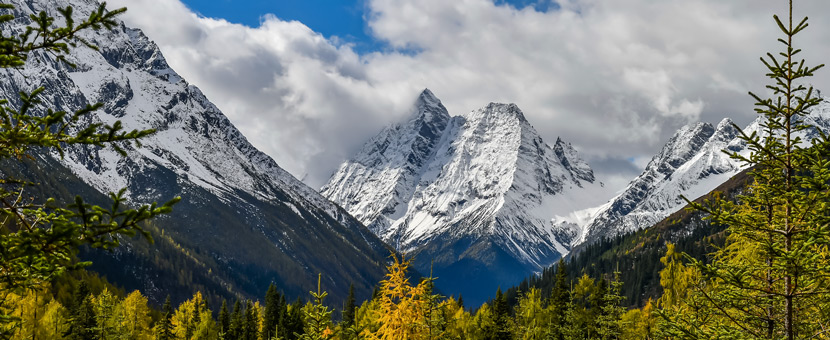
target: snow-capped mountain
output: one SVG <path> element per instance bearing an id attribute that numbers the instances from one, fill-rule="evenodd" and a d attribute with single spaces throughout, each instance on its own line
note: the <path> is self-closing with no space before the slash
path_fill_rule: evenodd
<path id="1" fill-rule="evenodd" d="M 304 293 L 321 271 L 331 278 L 330 292 L 344 296 L 350 282 L 367 291 L 382 276 L 384 259 L 389 253 L 385 245 L 356 219 L 279 167 L 273 159 L 256 149 L 204 95 L 170 68 L 156 45 L 139 30 L 122 25 L 112 31 L 87 34 L 87 39 L 100 47 L 100 51 L 77 47 L 68 58 L 78 68 L 69 68 L 46 53 L 34 53 L 23 70 L 3 70 L 0 97 L 19 103 L 16 93 L 42 87 L 46 89 L 41 96 L 44 106 L 72 112 L 99 101 L 105 106 L 86 118 L 85 123 L 111 124 L 120 119 L 126 129 L 157 129 L 156 133 L 141 140 L 141 148 L 128 147 L 124 158 L 111 148 L 69 147 L 65 158 L 51 155 L 81 180 L 103 193 L 115 192 L 126 186 L 131 203 L 165 201 L 177 195 L 183 196 L 183 201 L 163 224 L 168 234 L 183 245 L 197 248 L 228 268 L 222 269 L 230 279 L 228 290 L 238 294 L 260 296 L 270 282 L 283 282 L 285 291 Z M 58 7 L 73 6 L 76 18 L 88 16 L 99 4 L 90 0 L 13 1 L 16 22 L 2 30 L 9 32 L 27 24 L 29 14 L 43 11 L 56 16 Z M 147 279 L 142 290 L 153 292 L 152 280 Z M 328 255 L 315 254 L 317 247 L 328 248 Z M 257 277 L 245 276 L 253 271 Z"/>
<path id="2" fill-rule="evenodd" d="M 626 189 L 617 196 L 598 208 L 592 209 L 592 215 L 577 243 L 587 242 L 651 226 L 684 207 L 686 203 L 680 196 L 693 200 L 710 192 L 736 174 L 746 169 L 746 164 L 730 158 L 723 150 L 748 155 L 749 151 L 744 141 L 737 137 L 739 133 L 730 119 L 724 119 L 716 127 L 706 123 L 691 124 L 681 128 L 649 163 L 642 174 L 630 182 Z M 830 131 L 830 104 L 825 97 L 824 102 L 815 108 L 805 119 L 806 123 L 820 127 L 824 131 Z M 760 127 L 763 117 L 759 117 L 742 130 L 749 135 L 754 132 L 763 137 L 764 133 Z M 817 136 L 817 132 L 812 129 L 798 132 L 805 144 Z"/>
<path id="3" fill-rule="evenodd" d="M 476 293 L 491 294 L 497 286 L 516 283 L 528 274 L 548 266 L 568 251 L 578 232 L 573 226 L 555 223 L 559 218 L 577 210 L 599 204 L 596 192 L 602 189 L 602 184 L 596 180 L 591 169 L 568 143 L 558 139 L 552 148 L 543 141 L 515 104 L 493 104 L 453 118 L 429 90 L 425 90 L 416 102 L 414 113 L 404 122 L 387 128 L 370 140 L 353 159 L 343 164 L 322 189 L 322 194 L 345 208 L 398 250 L 414 255 L 417 268 L 425 273 L 431 269 L 440 277 L 437 284 L 451 292 L 462 292 L 466 298 L 484 298 Z"/>
<path id="4" fill-rule="evenodd" d="M 324 195 L 348 210 L 352 215 L 363 222 L 374 232 L 379 235 L 385 234 L 394 220 L 394 216 L 401 216 L 406 212 L 408 203 L 424 169 L 432 157 L 450 118 L 446 109 L 431 91 L 425 90 L 417 100 L 414 113 L 406 122 L 386 128 L 366 144 L 356 157 L 344 164 L 340 168 L 322 189 Z"/>

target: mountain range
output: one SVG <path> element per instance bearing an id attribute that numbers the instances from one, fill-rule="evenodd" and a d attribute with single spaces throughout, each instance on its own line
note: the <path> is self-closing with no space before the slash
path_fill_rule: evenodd
<path id="1" fill-rule="evenodd" d="M 78 67 L 69 67 L 48 53 L 33 53 L 23 70 L 1 70 L 0 97 L 20 106 L 18 94 L 43 86 L 41 113 L 50 108 L 72 112 L 99 101 L 104 107 L 84 118 L 83 124 L 122 122 L 126 129 L 154 129 L 158 132 L 142 140 L 141 147 L 125 146 L 126 158 L 111 148 L 69 146 L 64 156 L 34 149 L 32 161 L 0 164 L 0 172 L 41 184 L 35 193 L 69 202 L 77 192 L 102 205 L 106 194 L 126 187 L 130 205 L 183 197 L 172 213 L 146 226 L 155 234 L 156 246 L 139 239 L 124 238 L 114 253 L 84 249 L 79 256 L 94 263 L 92 268 L 129 289 L 140 289 L 158 305 L 168 293 L 180 302 L 198 289 L 215 299 L 261 296 L 272 282 L 290 297 L 305 296 L 319 273 L 324 273 L 324 287 L 337 302 L 345 298 L 349 284 L 354 284 L 360 298 L 366 298 L 381 278 L 390 253 L 397 251 L 414 258 L 416 270 L 436 276 L 438 288 L 445 294 L 461 295 L 473 305 L 488 299 L 498 287 L 508 288 L 585 245 L 656 224 L 686 206 L 682 196 L 692 200 L 712 190 L 747 168 L 721 151 L 726 150 L 746 155 L 749 151 L 732 121 L 726 118 L 718 124 L 694 123 L 681 128 L 628 186 L 613 198 L 572 144 L 558 138 L 548 145 L 515 104 L 492 103 L 453 117 L 433 92 L 425 90 L 419 95 L 406 119 L 387 127 L 371 138 L 355 156 L 343 163 L 319 192 L 305 185 L 256 148 L 205 95 L 170 68 L 158 47 L 141 31 L 122 24 L 114 30 L 84 36 L 101 49 L 76 48 L 68 59 Z M 42 10 L 56 16 L 58 7 L 74 6 L 76 16 L 86 16 L 99 5 L 93 0 L 13 0 L 15 20 L 0 29 L 19 30 L 28 23 L 28 15 Z M 805 119 L 830 132 L 830 105 L 826 100 Z M 760 118 L 743 129 L 744 133 L 762 133 Z M 801 131 L 803 141 L 814 139 L 816 130 Z"/>
<path id="2" fill-rule="evenodd" d="M 350 283 L 354 283 L 359 295 L 366 297 L 381 278 L 390 249 L 355 218 L 280 168 L 273 159 L 256 149 L 203 93 L 172 70 L 155 44 L 139 30 L 121 24 L 117 29 L 90 34 L 84 37 L 100 49 L 76 48 L 67 59 L 78 66 L 73 68 L 59 62 L 50 53 L 33 53 L 22 70 L 2 70 L 0 96 L 19 106 L 18 93 L 43 87 L 41 112 L 48 108 L 73 112 L 91 103 L 102 102 L 104 107 L 85 117 L 82 124 L 122 122 L 125 129 L 156 129 L 156 133 L 141 140 L 141 147 L 125 146 L 126 158 L 111 148 L 68 146 L 64 158 L 55 153 L 38 153 L 38 163 L 30 166 L 49 168 L 41 178 L 26 178 L 43 184 L 59 173 L 68 178 L 62 182 L 91 187 L 87 192 L 108 193 L 127 187 L 128 202 L 135 204 L 169 200 L 177 195 L 183 198 L 172 214 L 155 222 L 158 238 L 170 240 L 171 248 L 188 261 L 179 265 L 196 266 L 215 294 L 229 298 L 261 296 L 272 281 L 290 296 L 303 296 L 316 281 L 317 273 L 325 273 L 324 285 L 336 299 L 344 299 Z M 120 284 L 132 289 L 141 289 L 160 305 L 166 293 L 182 300 L 193 293 L 184 278 L 177 278 L 185 268 L 162 268 L 152 263 L 173 255 L 139 251 L 142 240 L 124 239 L 125 245 L 114 253 L 86 252 L 94 261 L 94 269 L 112 277 L 125 277 Z M 18 30 L 28 23 L 29 14 L 43 11 L 57 16 L 57 9 L 72 5 L 76 17 L 85 17 L 99 6 L 96 1 L 86 0 L 31 1 L 13 0 L 15 21 L 3 30 Z M 30 169 L 25 175 L 33 176 L 37 173 Z"/>
<path id="3" fill-rule="evenodd" d="M 682 127 L 649 162 L 642 174 L 637 177 L 619 194 L 603 205 L 583 212 L 589 219 L 583 225 L 583 237 L 576 243 L 593 242 L 599 239 L 649 227 L 686 206 L 686 202 L 681 196 L 693 200 L 708 193 L 740 172 L 747 168 L 746 164 L 730 157 L 726 152 L 737 153 L 743 156 L 749 156 L 750 152 L 737 127 L 730 119 L 726 118 L 716 126 L 706 123 L 694 123 Z M 804 122 L 825 131 L 830 131 L 830 102 L 819 93 L 819 97 L 825 99 L 804 118 Z M 746 135 L 756 134 L 762 139 L 765 135 L 762 126 L 763 117 L 759 117 L 741 130 Z M 797 133 L 806 147 L 818 134 L 814 127 Z"/>
<path id="4" fill-rule="evenodd" d="M 475 302 L 490 296 L 496 287 L 515 284 L 528 275 L 539 272 L 580 246 L 652 226 L 686 206 L 686 199 L 693 200 L 708 193 L 745 169 L 746 165 L 730 157 L 724 150 L 747 156 L 749 152 L 746 143 L 738 137 L 741 130 L 727 117 L 718 124 L 694 123 L 682 127 L 649 162 L 642 174 L 631 181 L 625 189 L 610 199 L 590 167 L 570 144 L 558 138 L 552 147 L 544 142 L 516 105 L 492 103 L 483 108 L 453 118 L 431 91 L 425 89 L 418 99 L 409 118 L 386 128 L 366 143 L 360 152 L 340 167 L 321 190 L 322 194 L 346 209 L 385 241 L 400 251 L 414 257 L 416 266 L 421 272 L 432 272 L 438 277 L 437 286 L 449 292 L 458 293 Z M 826 101 L 805 118 L 812 124 L 830 132 L 830 105 Z M 763 136 L 760 117 L 742 130 L 746 134 L 758 133 Z M 817 135 L 815 129 L 800 132 L 806 143 Z"/>

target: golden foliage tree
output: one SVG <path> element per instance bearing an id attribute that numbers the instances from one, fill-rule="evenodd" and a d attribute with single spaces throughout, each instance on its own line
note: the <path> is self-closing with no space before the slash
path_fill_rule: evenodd
<path id="1" fill-rule="evenodd" d="M 147 304 L 149 300 L 137 290 L 129 294 L 120 304 L 120 309 L 123 314 L 122 325 L 121 329 L 126 335 L 127 339 L 134 340 L 148 340 L 152 338 L 152 334 L 150 326 L 151 323 L 150 310 Z"/>
<path id="2" fill-rule="evenodd" d="M 425 311 L 429 308 L 426 296 L 432 292 L 429 287 L 430 279 L 425 280 L 414 286 L 410 284 L 407 272 L 411 264 L 411 259 L 399 258 L 393 253 L 392 257 L 393 261 L 387 268 L 386 279 L 381 282 L 379 301 L 378 318 L 379 327 L 377 331 L 371 334 L 373 339 L 392 340 L 403 340 L 426 339 L 429 335 Z"/>

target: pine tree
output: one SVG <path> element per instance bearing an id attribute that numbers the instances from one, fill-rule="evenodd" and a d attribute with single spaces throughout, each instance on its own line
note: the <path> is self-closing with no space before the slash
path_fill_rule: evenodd
<path id="1" fill-rule="evenodd" d="M 612 340 L 620 339 L 622 332 L 620 321 L 625 310 L 620 303 L 625 299 L 620 294 L 623 283 L 620 279 L 620 272 L 616 271 L 614 274 L 614 280 L 610 282 L 602 297 L 599 309 L 599 314 L 597 318 L 597 334 L 601 339 Z"/>
<path id="2" fill-rule="evenodd" d="M 327 339 L 334 336 L 331 320 L 331 312 L 323 303 L 324 298 L 328 295 L 327 292 L 321 290 L 321 279 L 322 275 L 318 274 L 317 292 L 309 292 L 312 297 L 312 302 L 310 302 L 303 308 L 305 331 L 303 334 L 297 334 L 301 340 L 314 340 Z"/>
<path id="3" fill-rule="evenodd" d="M 263 330 L 263 339 L 268 340 L 275 338 L 279 321 L 281 311 L 280 300 L 280 294 L 277 292 L 275 284 L 271 283 L 266 293 L 265 300 L 265 310 Z"/>
<path id="4" fill-rule="evenodd" d="M 570 304 L 570 291 L 568 281 L 568 276 L 566 264 L 561 257 L 556 266 L 555 282 L 551 292 L 551 296 L 548 305 L 551 314 L 550 331 L 552 340 L 564 340 L 563 328 L 565 325 L 565 321 L 568 308 Z"/>
<path id="5" fill-rule="evenodd" d="M 69 326 L 67 332 L 64 336 L 70 340 L 94 340 L 99 339 L 99 334 L 97 330 L 97 323 L 94 304 L 92 300 L 92 296 L 85 282 L 82 281 L 77 288 L 73 297 L 72 307 L 70 311 L 71 317 L 69 321 Z"/>
<path id="6" fill-rule="evenodd" d="M 162 317 L 159 321 L 156 327 L 156 340 L 172 340 L 174 339 L 172 322 L 173 312 L 170 295 L 168 295 L 163 306 L 162 311 Z"/>
<path id="7" fill-rule="evenodd" d="M 341 339 L 347 340 L 356 339 L 359 333 L 356 328 L 356 313 L 357 309 L 354 292 L 354 285 L 350 283 L 349 293 L 342 312 L 342 320 L 340 324 L 340 329 Z"/>
<path id="8" fill-rule="evenodd" d="M 289 304 L 286 302 L 284 293 L 280 295 L 278 308 L 279 312 L 278 322 L 277 329 L 275 334 L 277 338 L 281 338 L 285 339 L 288 338 L 288 334 L 293 334 L 293 331 L 288 333 L 288 319 L 289 317 L 288 312 Z"/>
<path id="9" fill-rule="evenodd" d="M 230 316 L 227 307 L 227 300 L 223 299 L 222 303 L 218 317 L 218 323 L 219 331 L 220 335 L 224 336 L 229 331 L 230 321 Z"/>
<path id="10" fill-rule="evenodd" d="M 251 300 L 247 300 L 246 303 L 245 315 L 243 323 L 243 331 L 242 338 L 245 340 L 256 340 L 258 336 L 259 325 L 258 324 L 258 320 L 253 304 Z"/>
<path id="11" fill-rule="evenodd" d="M 504 296 L 500 288 L 498 288 L 495 299 L 493 302 L 493 312 L 492 316 L 495 329 L 493 335 L 493 340 L 509 340 L 513 338 L 510 311 L 506 296 Z"/>
<path id="12" fill-rule="evenodd" d="M 236 300 L 233 311 L 230 318 L 230 323 L 227 334 L 227 339 L 241 339 L 243 335 L 244 319 L 242 314 L 243 312 L 241 309 L 241 302 L 238 300 Z"/>
<path id="13" fill-rule="evenodd" d="M 100 294 L 92 299 L 96 317 L 98 335 L 100 339 L 109 339 L 115 334 L 119 332 L 120 325 L 122 320 L 118 319 L 123 316 L 116 312 L 118 301 L 117 297 L 111 294 L 108 289 L 105 288 Z"/>
<path id="14" fill-rule="evenodd" d="M 793 38 L 807 27 L 807 17 L 794 25 L 792 1 L 789 1 L 789 17 L 783 21 L 777 15 L 773 18 L 785 37 L 779 40 L 785 49 L 777 55 L 769 53 L 762 61 L 773 84 L 766 86 L 776 98 L 764 99 L 750 92 L 756 103 L 756 112 L 762 116 L 761 130 L 747 135 L 742 130 L 739 136 L 751 153 L 747 156 L 732 152 L 730 156 L 752 167 L 754 181 L 734 203 L 720 196 L 693 207 L 710 214 L 712 222 L 728 226 L 726 245 L 715 252 L 711 262 L 693 261 L 693 266 L 700 271 L 701 280 L 689 298 L 682 301 L 694 317 L 686 320 L 666 318 L 666 332 L 679 338 L 714 338 L 739 335 L 747 339 L 805 339 L 827 335 L 827 308 L 830 304 L 830 294 L 827 270 L 830 266 L 830 178 L 830 143 L 825 132 L 809 124 L 805 118 L 813 108 L 821 102 L 812 87 L 803 86 L 804 81 L 824 65 L 811 67 L 797 57 L 801 50 L 795 47 Z M 809 146 L 797 136 L 805 131 L 817 135 Z"/>

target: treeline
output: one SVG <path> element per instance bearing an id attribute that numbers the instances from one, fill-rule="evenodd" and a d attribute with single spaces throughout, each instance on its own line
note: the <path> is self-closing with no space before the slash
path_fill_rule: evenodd
<path id="1" fill-rule="evenodd" d="M 659 298 L 663 293 L 660 283 L 660 273 L 663 267 L 659 260 L 667 251 L 667 243 L 674 244 L 676 251 L 684 253 L 699 261 L 708 262 L 708 256 L 724 244 L 726 226 L 707 219 L 704 211 L 683 209 L 672 214 L 654 226 L 581 245 L 566 257 L 569 279 L 576 280 L 584 274 L 594 278 L 611 275 L 618 270 L 622 282 L 621 295 L 625 298 L 624 305 L 633 308 L 642 308 L 651 300 Z M 525 292 L 532 288 L 538 288 L 545 295 L 550 293 L 556 281 L 557 263 L 536 275 L 530 276 L 518 285 L 509 289 L 505 292 L 511 305 L 515 305 L 521 292 Z M 719 186 L 713 192 L 735 202 L 752 180 L 749 169 L 738 174 Z M 712 198 L 712 193 L 695 200 L 699 202 Z"/>
<path id="2" fill-rule="evenodd" d="M 5 305 L 15 310 L 17 319 L 5 330 L 11 339 L 154 339 L 162 340 L 229 339 L 256 340 L 289 339 L 540 339 L 637 338 L 628 324 L 643 319 L 642 313 L 628 311 L 620 305 L 624 298 L 619 295 L 621 284 L 618 277 L 593 279 L 584 275 L 574 282 L 570 281 L 564 264 L 557 273 L 558 280 L 552 294 L 543 297 L 539 289 L 532 289 L 522 294 L 515 309 L 508 305 L 506 296 L 499 289 L 494 300 L 473 310 L 464 306 L 462 299 L 447 298 L 434 293 L 434 279 L 421 279 L 417 285 L 411 284 L 407 274 L 411 260 L 393 258 L 386 279 L 382 281 L 372 298 L 357 305 L 352 290 L 342 310 L 342 320 L 332 320 L 332 309 L 325 305 L 326 294 L 319 285 L 304 304 L 299 298 L 290 304 L 273 284 L 265 294 L 264 301 L 238 300 L 231 305 L 225 300 L 216 312 L 199 292 L 174 308 L 168 298 L 161 311 L 154 311 L 143 294 L 136 290 L 122 298 L 105 286 L 96 295 L 83 280 L 75 287 L 70 299 L 62 303 L 47 289 L 30 290 L 20 295 L 5 291 Z"/>

